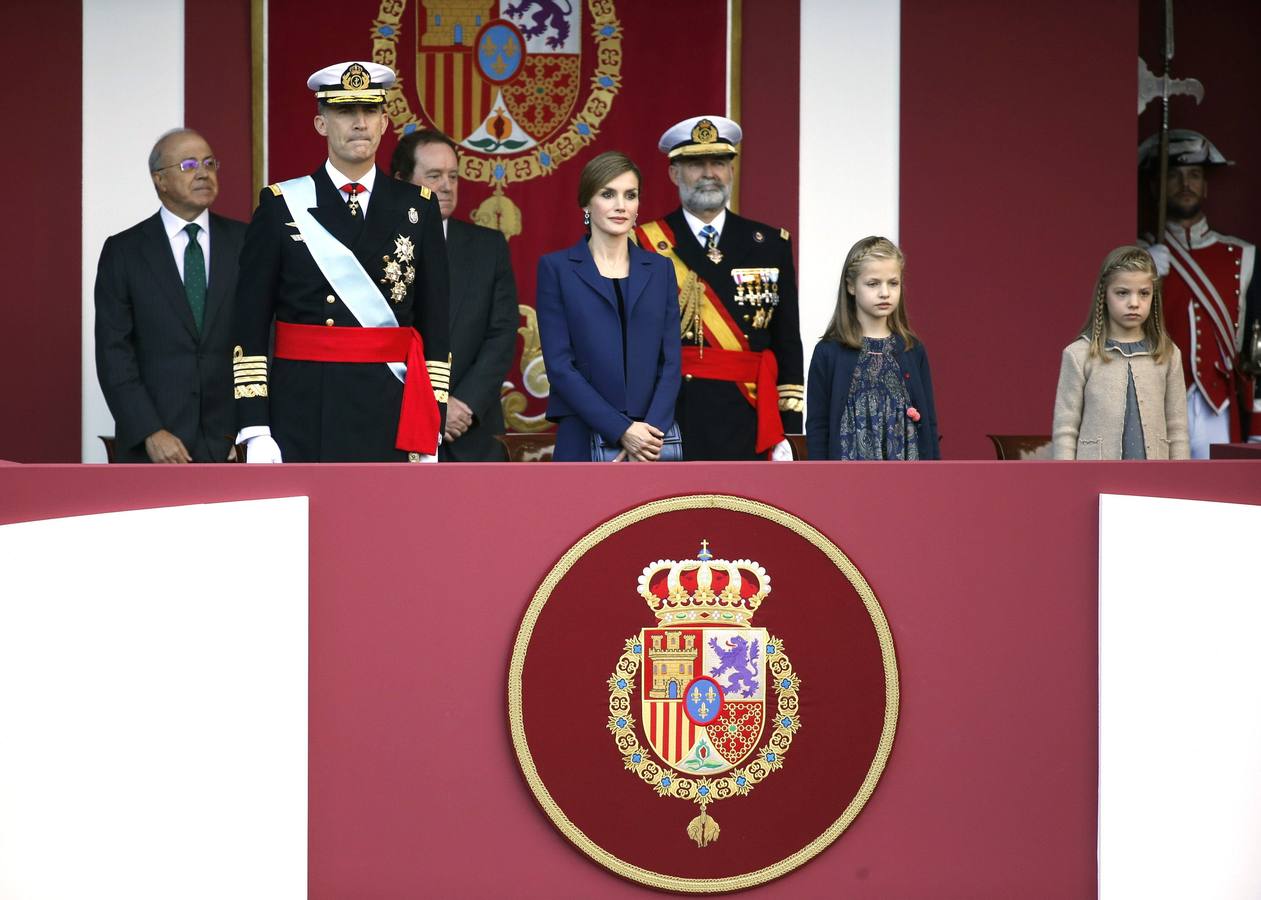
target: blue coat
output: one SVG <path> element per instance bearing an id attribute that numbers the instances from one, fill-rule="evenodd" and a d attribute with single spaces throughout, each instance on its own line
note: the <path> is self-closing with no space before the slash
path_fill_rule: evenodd
<path id="1" fill-rule="evenodd" d="M 627 325 L 625 365 L 623 361 L 621 325 L 612 281 L 599 274 L 585 238 L 569 248 L 543 256 L 538 263 L 536 304 L 543 356 L 550 387 L 547 418 L 559 423 L 554 459 L 564 461 L 590 460 L 590 435 L 595 431 L 614 444 L 634 420 L 643 420 L 664 431 L 675 421 L 674 407 L 681 381 L 681 350 L 677 285 L 672 265 L 663 257 L 643 250 L 631 242 L 629 276 L 624 289 Z"/>
<path id="2" fill-rule="evenodd" d="M 810 460 L 839 459 L 839 425 L 847 402 L 859 351 L 830 340 L 822 340 L 817 345 L 813 354 L 807 379 L 807 413 L 806 417 L 807 453 Z M 922 343 L 918 343 L 909 351 L 904 350 L 901 338 L 895 335 L 894 355 L 903 373 L 911 403 L 922 416 L 918 424 L 918 447 L 920 460 L 940 459 L 937 423 L 928 359 Z"/>

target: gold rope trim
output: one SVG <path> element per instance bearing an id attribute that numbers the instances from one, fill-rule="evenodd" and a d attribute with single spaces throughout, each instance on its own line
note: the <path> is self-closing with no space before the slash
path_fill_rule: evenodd
<path id="1" fill-rule="evenodd" d="M 745 889 L 784 875 L 818 855 L 851 824 L 871 796 L 889 758 L 896 731 L 900 693 L 895 650 L 889 624 L 872 589 L 847 556 L 824 535 L 798 517 L 766 504 L 732 495 L 702 494 L 672 497 L 643 504 L 597 526 L 566 551 L 535 592 L 515 639 L 508 677 L 508 712 L 513 744 L 522 773 L 536 799 L 556 827 L 580 850 L 604 867 L 628 879 L 653 887 L 685 893 L 703 893 Z M 722 878 L 694 879 L 660 873 L 629 864 L 597 845 L 570 821 L 551 796 L 538 774 L 525 733 L 522 705 L 522 676 L 530 639 L 540 613 L 555 588 L 584 553 L 626 527 L 662 514 L 687 509 L 723 509 L 764 518 L 797 533 L 826 555 L 841 570 L 862 599 L 876 631 L 880 644 L 886 683 L 885 716 L 880 741 L 865 780 L 841 816 L 810 843 L 786 858 L 756 871 Z"/>

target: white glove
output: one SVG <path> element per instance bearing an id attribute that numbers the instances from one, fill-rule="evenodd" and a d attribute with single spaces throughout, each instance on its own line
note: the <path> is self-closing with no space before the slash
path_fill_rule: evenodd
<path id="1" fill-rule="evenodd" d="M 1171 264 L 1170 262 L 1171 258 L 1168 250 L 1163 244 L 1157 243 L 1151 245 L 1146 248 L 1149 254 L 1152 258 L 1155 264 L 1158 275 L 1163 278 L 1168 274 Z"/>
<path id="2" fill-rule="evenodd" d="M 268 434 L 252 436 L 246 440 L 246 464 L 262 463 L 267 464 L 283 462 L 281 451 L 275 440 Z"/>
<path id="3" fill-rule="evenodd" d="M 415 461 L 419 463 L 434 463 L 438 462 L 438 456 L 434 454 L 417 453 L 416 456 L 418 457 Z"/>
<path id="4" fill-rule="evenodd" d="M 794 458 L 792 448 L 790 443 L 786 438 L 775 445 L 770 452 L 770 457 L 771 461 L 792 461 Z"/>

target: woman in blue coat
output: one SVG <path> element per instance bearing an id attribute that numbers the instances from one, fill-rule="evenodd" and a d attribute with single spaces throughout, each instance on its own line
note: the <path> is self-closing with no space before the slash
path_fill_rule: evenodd
<path id="1" fill-rule="evenodd" d="M 640 249 L 629 238 L 639 207 L 640 171 L 624 153 L 607 151 L 591 160 L 581 173 L 578 197 L 590 235 L 569 248 L 542 256 L 538 265 L 536 303 L 543 356 L 550 387 L 547 418 L 558 423 L 554 457 L 555 461 L 591 461 L 595 442 L 617 448 L 616 460 L 655 461 L 662 457 L 663 442 L 674 421 L 674 408 L 682 377 L 678 291 L 672 266 L 664 257 Z"/>

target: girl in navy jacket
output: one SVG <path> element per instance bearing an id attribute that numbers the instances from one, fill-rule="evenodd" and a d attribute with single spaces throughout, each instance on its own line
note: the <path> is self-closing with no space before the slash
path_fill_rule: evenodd
<path id="1" fill-rule="evenodd" d="M 904 258 L 900 250 L 887 238 L 870 236 L 854 244 L 845 261 L 834 317 L 814 351 L 808 374 L 806 427 L 808 459 L 883 460 L 940 459 L 940 449 L 927 353 L 909 327 L 902 292 Z"/>

